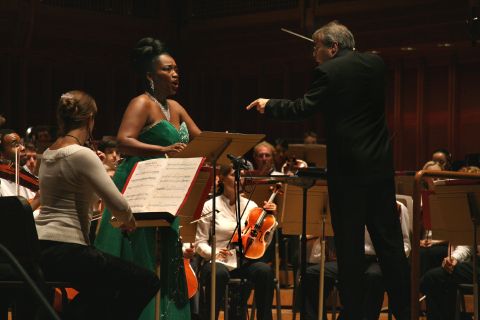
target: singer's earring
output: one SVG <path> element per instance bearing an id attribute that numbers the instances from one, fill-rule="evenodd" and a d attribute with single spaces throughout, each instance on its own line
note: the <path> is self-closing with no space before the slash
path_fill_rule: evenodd
<path id="1" fill-rule="evenodd" d="M 152 94 L 154 91 L 154 84 L 153 80 L 149 79 L 149 84 Z"/>

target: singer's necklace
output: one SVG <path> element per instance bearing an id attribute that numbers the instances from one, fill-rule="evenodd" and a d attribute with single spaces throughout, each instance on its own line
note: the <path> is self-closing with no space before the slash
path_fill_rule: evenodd
<path id="1" fill-rule="evenodd" d="M 75 139 L 79 145 L 82 145 L 78 137 L 68 134 L 65 134 L 65 136 L 71 137 Z"/>
<path id="2" fill-rule="evenodd" d="M 168 104 L 165 100 L 165 105 L 164 105 L 158 101 L 155 97 L 148 92 L 146 90 L 146 93 L 149 97 L 151 99 L 158 105 L 164 114 L 167 120 L 170 121 L 170 111 L 168 105 Z"/>

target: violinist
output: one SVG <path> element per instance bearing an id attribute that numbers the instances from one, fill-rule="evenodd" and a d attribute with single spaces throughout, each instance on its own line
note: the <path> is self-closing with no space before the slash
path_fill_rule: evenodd
<path id="1" fill-rule="evenodd" d="M 136 223 L 129 206 L 105 170 L 97 154 L 82 145 L 90 138 L 94 123 L 94 117 L 97 111 L 96 103 L 92 97 L 82 91 L 71 91 L 62 95 L 59 101 L 57 112 L 57 119 L 61 135 L 43 154 L 39 173 L 41 192 L 41 207 L 39 216 L 35 219 L 40 245 L 40 263 L 46 278 L 70 282 L 79 293 L 65 311 L 65 319 L 137 319 L 144 308 L 160 288 L 160 282 L 154 273 L 127 261 L 100 251 L 91 246 L 88 235 L 91 218 L 91 204 L 95 194 L 102 198 L 106 206 L 122 224 L 121 228 L 126 232 L 130 232 L 136 228 Z"/>
<path id="2" fill-rule="evenodd" d="M 20 136 L 14 131 L 10 129 L 0 129 L 0 160 L 3 165 L 8 166 L 14 171 L 16 160 L 16 154 L 19 161 L 19 165 L 22 167 L 26 164 L 27 160 L 24 146 L 22 145 Z M 15 175 L 11 174 L 9 179 L 0 177 L 0 196 L 13 196 L 17 195 L 16 189 L 17 189 L 15 182 Z M 39 200 L 35 191 L 22 185 L 18 185 L 19 195 L 29 200 L 33 210 L 35 211 L 39 205 Z M 19 172 L 24 172 L 25 168 L 21 168 Z"/>
<path id="3" fill-rule="evenodd" d="M 40 164 L 37 162 L 37 155 L 35 146 L 31 143 L 26 143 L 25 146 L 25 154 L 26 162 L 24 166 L 25 169 L 29 172 L 35 175 L 39 174 L 38 173 L 38 167 L 36 167 Z"/>
<path id="4" fill-rule="evenodd" d="M 262 176 L 273 175 L 279 175 L 282 174 L 275 170 L 275 165 L 274 161 L 275 153 L 275 149 L 269 142 L 263 141 L 256 145 L 253 149 L 254 168 L 258 175 Z"/>
<path id="5" fill-rule="evenodd" d="M 232 277 L 240 277 L 245 278 L 253 284 L 255 291 L 255 301 L 257 308 L 257 317 L 261 320 L 268 320 L 272 319 L 271 311 L 274 288 L 274 275 L 271 266 L 257 260 L 246 260 L 243 265 L 229 271 L 225 264 L 216 262 L 216 315 L 218 319 L 219 306 L 222 300 L 228 280 Z M 218 250 L 216 260 L 227 260 L 233 253 L 227 247 L 236 227 L 234 172 L 232 166 L 221 166 L 219 174 L 219 181 L 222 191 L 216 200 L 216 207 L 219 211 L 216 215 L 216 233 L 217 241 L 216 246 Z M 204 315 L 210 315 L 210 304 L 211 250 L 209 232 L 212 219 L 209 213 L 212 209 L 212 199 L 204 203 L 203 212 L 204 217 L 198 222 L 196 237 L 196 252 L 208 262 L 202 268 L 200 274 L 200 281 L 206 288 L 207 301 Z M 242 217 L 242 228 L 248 218 L 249 212 L 258 206 L 252 201 L 240 196 L 240 212 L 246 211 Z M 271 212 L 276 212 L 276 205 L 272 203 L 264 204 L 264 209 Z M 242 291 L 242 301 L 246 307 L 249 290 Z M 267 236 L 266 243 L 271 242 L 273 231 Z"/>
<path id="6" fill-rule="evenodd" d="M 101 141 L 98 147 L 99 151 L 103 152 L 105 156 L 102 162 L 103 162 L 105 168 L 110 177 L 112 178 L 121 159 L 120 153 L 117 146 L 117 141 L 113 139 L 107 139 Z"/>

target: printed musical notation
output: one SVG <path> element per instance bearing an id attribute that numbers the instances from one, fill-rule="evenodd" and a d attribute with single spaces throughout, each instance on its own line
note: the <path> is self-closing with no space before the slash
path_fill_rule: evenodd
<path id="1" fill-rule="evenodd" d="M 151 212 L 167 212 L 176 215 L 195 179 L 204 160 L 203 158 L 162 158 L 143 161 L 138 163 L 131 176 L 124 193 L 125 198 L 129 203 L 134 213 Z"/>

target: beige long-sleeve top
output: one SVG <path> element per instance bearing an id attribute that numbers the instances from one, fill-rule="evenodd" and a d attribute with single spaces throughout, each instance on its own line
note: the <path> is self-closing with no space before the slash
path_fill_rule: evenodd
<path id="1" fill-rule="evenodd" d="M 122 222 L 127 222 L 131 217 L 131 210 L 128 204 L 116 187 L 104 168 L 103 164 L 94 152 L 87 148 L 75 144 L 55 150 L 48 149 L 44 152 L 39 173 L 41 206 L 40 213 L 36 219 L 36 225 L 39 239 L 88 245 L 92 203 L 95 198 L 95 194 L 102 198 L 107 208 L 109 208 L 114 216 Z"/>

